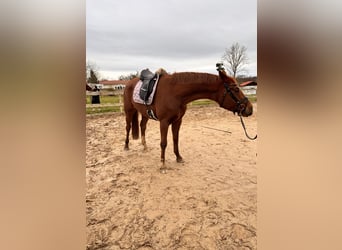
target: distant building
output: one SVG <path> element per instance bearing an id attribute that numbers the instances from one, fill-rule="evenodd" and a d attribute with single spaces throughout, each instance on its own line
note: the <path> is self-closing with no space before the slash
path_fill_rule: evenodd
<path id="1" fill-rule="evenodd" d="M 127 81 L 125 80 L 103 80 L 99 82 L 102 86 L 102 89 L 106 89 L 121 90 L 125 88 Z"/>
<path id="2" fill-rule="evenodd" d="M 255 81 L 247 81 L 240 84 L 241 89 L 245 95 L 256 95 L 257 87 L 257 82 Z"/>

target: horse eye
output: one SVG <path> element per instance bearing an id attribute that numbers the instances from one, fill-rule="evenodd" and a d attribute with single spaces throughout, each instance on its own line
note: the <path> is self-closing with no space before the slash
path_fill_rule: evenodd
<path id="1" fill-rule="evenodd" d="M 234 90 L 235 92 L 239 92 L 239 88 L 237 87 L 235 87 Z"/>

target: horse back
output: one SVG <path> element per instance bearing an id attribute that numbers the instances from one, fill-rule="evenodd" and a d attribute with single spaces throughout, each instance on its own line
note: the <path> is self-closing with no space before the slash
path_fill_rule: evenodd
<path id="1" fill-rule="evenodd" d="M 126 83 L 125 90 L 129 91 L 133 91 L 134 88 L 139 80 L 139 78 L 135 77 L 137 78 L 134 78 L 130 80 Z"/>

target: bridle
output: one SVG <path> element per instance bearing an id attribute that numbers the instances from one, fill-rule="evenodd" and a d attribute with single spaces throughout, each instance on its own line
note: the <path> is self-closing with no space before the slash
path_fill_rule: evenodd
<path id="1" fill-rule="evenodd" d="M 233 111 L 235 115 L 236 111 L 237 112 L 241 118 L 242 113 L 246 107 L 247 101 L 248 103 L 248 99 L 249 98 L 245 97 L 241 100 L 240 100 L 235 96 L 230 87 L 231 86 L 227 85 L 229 84 L 224 82 L 225 91 L 224 91 L 222 100 L 220 103 L 220 107 L 223 107 L 224 102 L 227 94 L 228 93 L 233 100 L 234 100 L 236 104 L 236 109 Z"/>
<path id="2" fill-rule="evenodd" d="M 242 126 L 244 130 L 246 137 L 251 140 L 255 140 L 257 137 L 257 135 L 254 137 L 253 138 L 248 135 L 246 131 L 245 125 L 242 118 L 242 113 L 245 109 L 247 107 L 248 99 L 249 98 L 245 97 L 241 100 L 238 99 L 233 93 L 228 83 L 224 82 L 225 91 L 224 92 L 222 100 L 220 103 L 220 107 L 223 107 L 224 102 L 227 94 L 227 92 L 234 101 L 235 101 L 237 109 L 233 111 L 234 113 L 238 112 Z M 219 71 L 220 76 L 222 74 L 226 75 L 224 69 L 222 61 L 221 63 L 216 63 L 217 71 Z"/>
<path id="3" fill-rule="evenodd" d="M 222 100 L 220 103 L 220 108 L 221 106 L 222 108 L 224 103 L 227 92 L 234 101 L 235 101 L 236 105 L 236 110 L 233 111 L 235 115 L 236 111 L 237 112 L 240 118 L 241 123 L 245 133 L 246 137 L 251 140 L 255 140 L 257 137 L 257 135 L 256 134 L 253 138 L 248 135 L 246 129 L 245 125 L 242 118 L 242 113 L 246 107 L 247 105 L 248 99 L 249 98 L 245 97 L 241 100 L 238 99 L 233 93 L 231 89 L 228 84 L 224 82 L 225 91 L 224 92 Z"/>

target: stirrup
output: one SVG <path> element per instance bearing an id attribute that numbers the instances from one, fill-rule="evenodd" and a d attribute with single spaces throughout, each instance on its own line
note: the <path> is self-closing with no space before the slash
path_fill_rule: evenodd
<path id="1" fill-rule="evenodd" d="M 150 118 L 155 120 L 158 121 L 158 119 L 155 115 L 153 111 L 154 110 L 149 109 L 151 110 L 147 110 L 147 114 L 149 117 Z"/>

